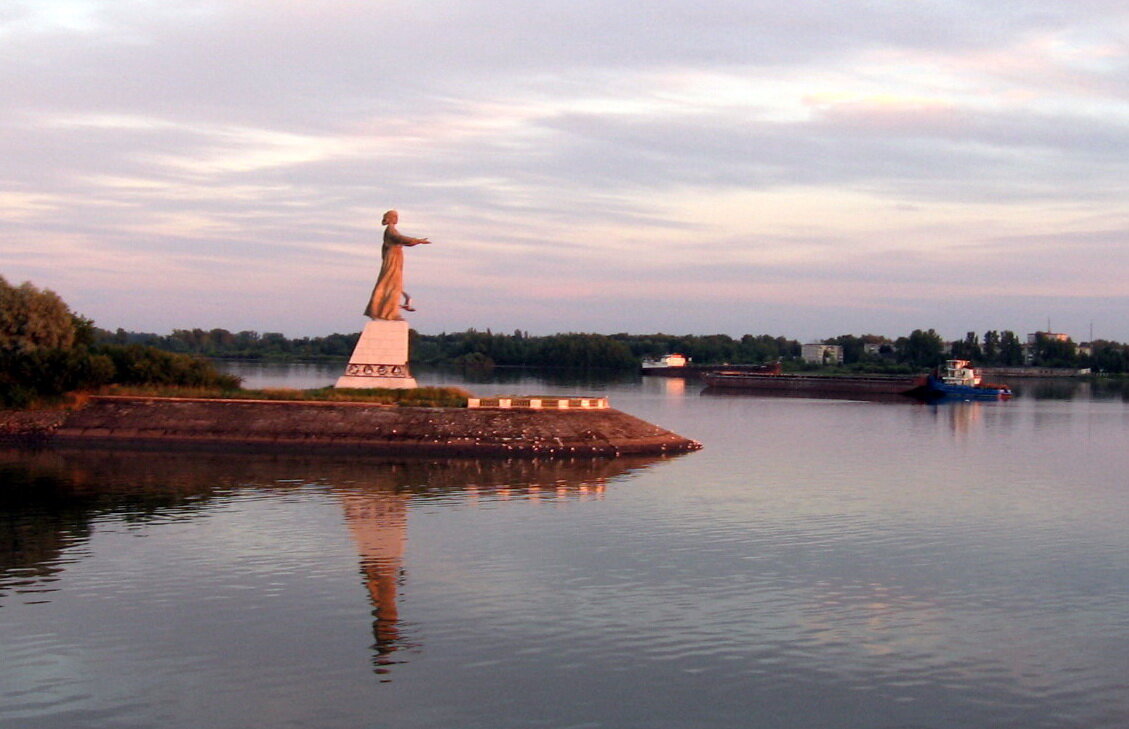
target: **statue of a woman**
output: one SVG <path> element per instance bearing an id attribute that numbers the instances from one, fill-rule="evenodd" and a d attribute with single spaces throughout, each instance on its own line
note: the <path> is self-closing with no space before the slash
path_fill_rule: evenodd
<path id="1" fill-rule="evenodd" d="M 383 234 L 382 257 L 382 266 L 369 302 L 364 313 L 373 319 L 401 320 L 399 308 L 412 311 L 410 295 L 403 291 L 403 247 L 431 243 L 427 238 L 414 238 L 402 235 L 394 228 L 399 219 L 397 211 L 389 210 L 383 215 L 382 224 L 386 226 Z M 403 304 L 399 303 L 402 295 L 404 300 Z"/>

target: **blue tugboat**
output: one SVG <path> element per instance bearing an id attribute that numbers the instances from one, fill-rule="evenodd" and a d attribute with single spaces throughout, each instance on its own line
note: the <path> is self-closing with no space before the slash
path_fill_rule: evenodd
<path id="1" fill-rule="evenodd" d="M 965 360 L 947 360 L 943 374 L 933 373 L 928 376 L 924 394 L 930 399 L 979 400 L 999 400 L 1011 398 L 1011 389 L 1004 385 L 982 383 L 980 374 L 972 367 L 970 362 Z"/>

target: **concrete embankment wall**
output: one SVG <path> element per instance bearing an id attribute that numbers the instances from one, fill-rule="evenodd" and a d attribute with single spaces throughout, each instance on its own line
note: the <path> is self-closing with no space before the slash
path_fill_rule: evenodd
<path id="1" fill-rule="evenodd" d="M 521 410 L 393 407 L 360 403 L 338 403 L 158 398 L 96 397 L 83 408 L 67 414 L 42 435 L 47 443 L 102 445 L 211 446 L 362 451 L 372 453 L 461 456 L 466 455 L 539 456 L 658 454 L 700 449 L 698 443 L 617 410 Z"/>

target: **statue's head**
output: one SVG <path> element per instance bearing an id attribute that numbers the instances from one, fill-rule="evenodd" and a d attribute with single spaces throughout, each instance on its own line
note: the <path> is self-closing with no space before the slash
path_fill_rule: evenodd
<path id="1" fill-rule="evenodd" d="M 382 221 L 382 225 L 395 225 L 398 221 L 398 214 L 396 210 L 388 210 L 383 216 Z"/>

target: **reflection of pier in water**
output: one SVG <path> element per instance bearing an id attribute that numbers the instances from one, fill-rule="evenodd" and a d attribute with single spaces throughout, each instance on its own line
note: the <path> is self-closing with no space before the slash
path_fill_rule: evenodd
<path id="1" fill-rule="evenodd" d="M 0 450 L 0 467 L 14 484 L 21 478 L 36 487 L 27 491 L 26 503 L 13 497 L 3 504 L 10 519 L 4 522 L 22 531 L 0 541 L 0 578 L 17 572 L 41 581 L 66 568 L 59 558 L 64 549 L 88 538 L 94 517 L 117 513 L 190 513 L 243 490 L 286 490 L 305 485 L 320 484 L 341 501 L 345 522 L 360 557 L 360 570 L 373 608 L 374 666 L 377 673 L 386 673 L 396 651 L 414 645 L 403 635 L 396 601 L 402 584 L 409 512 L 414 503 L 522 500 L 545 503 L 576 499 L 601 498 L 608 482 L 661 460 L 655 457 L 624 457 L 613 459 L 483 460 L 394 460 L 375 458 L 332 459 L 308 456 L 76 449 L 59 449 L 32 457 L 14 450 Z M 50 518 L 17 526 L 21 511 L 56 514 Z"/>

